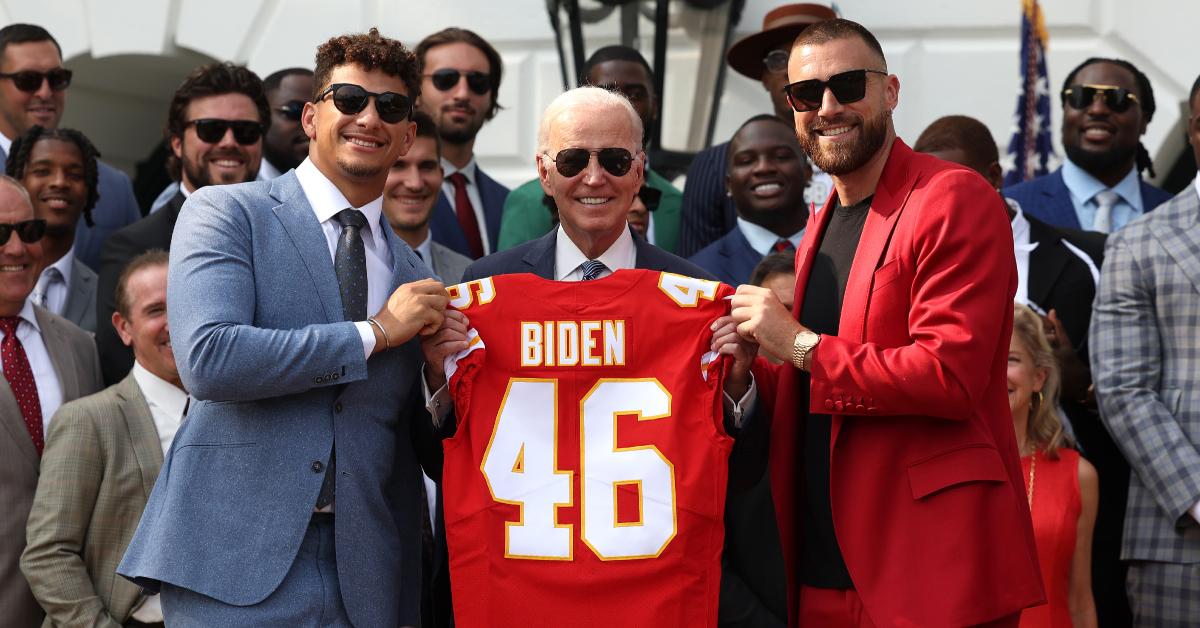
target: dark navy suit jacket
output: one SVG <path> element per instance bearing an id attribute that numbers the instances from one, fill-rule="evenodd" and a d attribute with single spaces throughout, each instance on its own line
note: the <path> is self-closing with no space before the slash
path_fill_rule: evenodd
<path id="1" fill-rule="evenodd" d="M 753 249 L 739 228 L 735 226 L 731 231 L 693 255 L 689 260 L 715 276 L 721 281 L 733 286 L 748 283 L 755 267 L 764 257 Z"/>
<path id="2" fill-rule="evenodd" d="M 474 258 L 458 222 L 455 209 L 444 193 L 439 193 L 437 203 L 431 219 L 431 231 L 433 240 L 461 254 Z M 483 207 L 487 237 L 494 252 L 498 242 L 502 211 L 509 189 L 488 176 L 477 165 L 476 170 L 476 182 Z"/>
<path id="3" fill-rule="evenodd" d="M 1052 226 L 1082 229 L 1060 169 L 1045 176 L 1002 189 L 1002 195 L 1020 203 L 1022 211 Z M 1148 212 L 1173 197 L 1170 193 L 1141 180 L 1140 187 L 1144 212 Z"/>

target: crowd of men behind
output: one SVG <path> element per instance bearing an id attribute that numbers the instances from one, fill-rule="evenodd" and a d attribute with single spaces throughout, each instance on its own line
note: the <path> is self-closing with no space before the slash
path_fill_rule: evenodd
<path id="1" fill-rule="evenodd" d="M 167 323 L 168 252 L 187 198 L 201 188 L 273 179 L 306 163 L 312 131 L 301 120 L 305 104 L 322 99 L 312 69 L 284 68 L 261 79 L 246 67 L 223 61 L 194 69 L 171 98 L 164 129 L 171 183 L 148 207 L 139 207 L 128 176 L 102 161 L 96 147 L 81 131 L 59 127 L 73 80 L 54 35 L 33 24 L 11 24 L 0 30 L 0 215 L 0 424 L 0 620 L 5 625 L 161 625 L 159 600 L 116 573 L 171 444 L 192 403 L 177 369 Z M 1131 625 L 1126 568 L 1160 564 L 1176 571 L 1139 580 L 1142 589 L 1188 582 L 1176 595 L 1200 592 L 1200 313 L 1193 309 L 1200 279 L 1200 179 L 1177 196 L 1191 199 L 1167 215 L 1159 208 L 1173 196 L 1142 179 L 1153 166 L 1141 139 L 1155 112 L 1154 90 L 1145 74 L 1126 60 L 1094 58 L 1081 63 L 1061 81 L 1063 166 L 1046 176 L 1003 189 L 997 145 L 983 124 L 966 116 L 947 116 L 927 127 L 912 147 L 977 171 L 1007 202 L 1014 243 L 1018 278 L 1016 300 L 1039 313 L 1064 377 L 1060 402 L 1071 444 L 1094 465 L 1100 478 L 1091 570 L 1099 626 Z M 795 251 L 830 190 L 829 176 L 814 167 L 797 135 L 792 105 L 784 95 L 791 42 L 806 25 L 835 16 L 818 5 L 787 5 L 767 14 L 762 30 L 732 47 L 726 56 L 732 70 L 763 83 L 775 110 L 747 119 L 727 141 L 698 153 L 681 190 L 649 166 L 628 218 L 638 242 L 678 254 L 724 283 L 768 286 L 792 310 Z M 473 31 L 447 27 L 414 46 L 421 70 L 413 143 L 388 173 L 381 210 L 396 235 L 447 285 L 458 283 L 472 261 L 542 238 L 558 225 L 557 207 L 536 177 L 511 191 L 487 175 L 473 153 L 477 133 L 497 112 L 503 65 L 496 49 Z M 728 496 L 720 612 L 721 625 L 784 626 L 788 615 L 768 476 Z M 608 45 L 589 56 L 578 81 L 620 93 L 630 102 L 648 139 L 661 111 L 652 67 L 635 48 Z M 436 482 L 426 477 L 426 619 L 445 626 L 450 621 L 435 610 L 446 587 Z M 1200 164 L 1200 83 L 1189 92 L 1189 139 Z M 333 84 L 333 99 L 375 99 Z"/>

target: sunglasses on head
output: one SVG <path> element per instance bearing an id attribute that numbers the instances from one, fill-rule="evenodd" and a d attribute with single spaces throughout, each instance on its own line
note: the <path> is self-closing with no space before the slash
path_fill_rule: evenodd
<path id="1" fill-rule="evenodd" d="M 820 110 L 826 88 L 830 90 L 839 103 L 847 104 L 859 101 L 865 97 L 868 73 L 887 76 L 888 72 L 872 69 L 856 69 L 835 74 L 825 81 L 811 79 L 788 84 L 783 89 L 789 103 L 797 113 Z"/>
<path id="2" fill-rule="evenodd" d="M 588 167 L 592 155 L 595 154 L 599 163 L 604 170 L 616 177 L 621 177 L 628 173 L 631 168 L 634 158 L 630 151 L 623 148 L 610 147 L 596 150 L 590 150 L 582 148 L 569 148 L 559 151 L 555 157 L 546 156 L 555 162 L 556 168 L 560 175 L 568 178 L 575 177 Z"/>
<path id="3" fill-rule="evenodd" d="M 70 69 L 60 68 L 44 72 L 28 70 L 11 73 L 0 73 L 0 78 L 11 79 L 18 90 L 26 92 L 35 92 L 40 89 L 44 81 L 48 81 L 52 91 L 60 91 L 66 89 L 70 84 L 73 73 Z"/>
<path id="4" fill-rule="evenodd" d="M 1063 103 L 1077 110 L 1084 110 L 1091 106 L 1097 95 L 1101 96 L 1106 107 L 1113 112 L 1122 113 L 1129 109 L 1132 104 L 1139 102 L 1137 96 L 1124 88 L 1108 85 L 1089 85 L 1077 84 L 1067 88 L 1062 92 Z"/>
<path id="5" fill-rule="evenodd" d="M 39 241 L 43 236 L 46 230 L 47 222 L 43 219 L 33 219 L 14 223 L 0 223 L 0 247 L 8 242 L 13 231 L 15 231 L 22 242 L 27 243 L 33 243 Z"/>
<path id="6" fill-rule="evenodd" d="M 466 76 L 468 88 L 477 95 L 487 94 L 492 88 L 491 78 L 488 74 L 476 71 L 461 71 L 451 68 L 445 68 L 426 75 L 431 80 L 434 87 L 440 91 L 448 91 L 452 89 L 459 83 L 460 77 Z"/>
<path id="7" fill-rule="evenodd" d="M 339 83 L 330 85 L 314 99 L 314 103 L 318 103 L 324 99 L 326 95 L 332 94 L 332 100 L 335 107 L 342 113 L 348 115 L 354 115 L 363 111 L 367 106 L 370 97 L 375 97 L 375 107 L 380 119 L 385 123 L 392 124 L 398 123 L 409 118 L 412 111 L 412 100 L 406 95 L 393 92 L 373 93 L 356 84 Z"/>
<path id="8" fill-rule="evenodd" d="M 299 121 L 302 115 L 304 105 L 304 101 L 297 100 L 293 100 L 273 109 L 285 118 L 291 121 Z"/>
<path id="9" fill-rule="evenodd" d="M 230 120 L 210 118 L 190 120 L 185 126 L 194 126 L 198 138 L 207 143 L 215 144 L 221 141 L 228 130 L 232 128 L 234 138 L 237 143 L 243 145 L 249 145 L 258 142 L 262 135 L 264 129 L 259 122 L 244 120 Z"/>
<path id="10" fill-rule="evenodd" d="M 776 73 L 786 72 L 789 56 L 789 52 L 785 50 L 773 50 L 766 55 L 763 59 L 763 63 L 765 67 L 769 72 Z"/>

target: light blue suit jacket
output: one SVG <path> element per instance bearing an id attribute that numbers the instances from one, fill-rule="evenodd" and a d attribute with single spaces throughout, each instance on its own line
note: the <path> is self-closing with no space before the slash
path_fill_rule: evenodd
<path id="1" fill-rule="evenodd" d="M 420 351 L 416 340 L 365 359 L 361 339 L 353 324 L 343 319 L 339 289 L 325 237 L 293 171 L 273 181 L 206 187 L 193 194 L 182 208 L 172 241 L 168 288 L 168 312 L 172 342 L 182 381 L 195 399 L 172 447 L 118 573 L 150 589 L 165 581 L 233 605 L 255 605 L 276 590 L 292 565 L 312 514 L 332 444 L 337 447 L 336 550 L 342 595 L 350 620 L 363 627 L 419 623 L 420 562 L 419 457 L 434 478 L 440 477 L 440 451 L 418 387 Z M 393 286 L 431 276 L 431 271 L 385 225 L 384 232 L 393 256 Z"/>

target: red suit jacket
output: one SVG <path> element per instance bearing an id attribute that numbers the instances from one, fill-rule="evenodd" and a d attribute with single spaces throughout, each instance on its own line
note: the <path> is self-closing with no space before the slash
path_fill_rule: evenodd
<path id="1" fill-rule="evenodd" d="M 846 287 L 837 336 L 824 336 L 814 351 L 810 391 L 805 391 L 793 366 L 755 365 L 767 411 L 771 413 L 770 472 L 789 577 L 789 610 L 795 626 L 800 542 L 796 500 L 803 485 L 799 461 L 804 403 L 812 413 L 832 413 L 830 486 L 833 521 L 846 566 L 871 620 L 878 626 L 967 626 L 1009 615 L 1044 600 L 1024 485 L 1007 398 L 1006 366 L 1017 278 L 1010 227 L 1001 197 L 977 173 L 912 151 L 899 138 L 893 144 L 867 218 Z M 813 262 L 831 213 L 830 203 L 812 218 L 797 252 L 797 281 L 793 314 L 798 317 Z"/>

